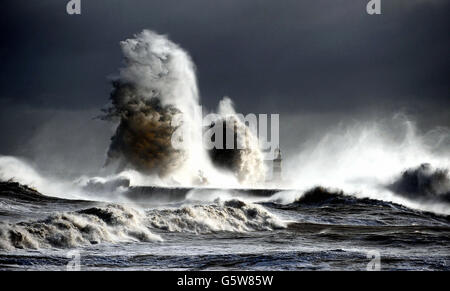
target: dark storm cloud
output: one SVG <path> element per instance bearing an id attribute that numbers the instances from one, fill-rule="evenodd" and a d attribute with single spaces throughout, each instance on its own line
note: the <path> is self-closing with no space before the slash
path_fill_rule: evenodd
<path id="1" fill-rule="evenodd" d="M 239 111 L 248 112 L 310 113 L 314 112 L 346 115 L 373 108 L 393 111 L 406 108 L 433 118 L 433 124 L 448 125 L 450 58 L 449 21 L 450 1 L 414 0 L 382 1 L 382 16 L 368 16 L 365 11 L 366 0 L 285 0 L 281 1 L 267 0 L 190 0 L 186 1 L 164 0 L 143 1 L 133 0 L 82 0 L 82 16 L 68 16 L 65 11 L 66 0 L 13 0 L 2 5 L 0 55 L 2 59 L 0 74 L 1 115 L 14 114 L 13 109 L 21 106 L 57 110 L 91 110 L 107 103 L 110 87 L 106 76 L 116 73 L 121 61 L 118 42 L 146 28 L 165 34 L 188 50 L 197 65 L 202 101 L 208 107 L 214 107 L 224 94 L 233 98 Z M 0 131 L 9 133 L 14 140 L 14 125 L 1 122 Z M 0 153 L 5 150 L 2 142 Z"/>

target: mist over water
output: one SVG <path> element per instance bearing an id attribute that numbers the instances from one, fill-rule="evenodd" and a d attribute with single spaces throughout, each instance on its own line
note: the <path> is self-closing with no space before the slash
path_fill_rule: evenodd
<path id="1" fill-rule="evenodd" d="M 307 189 L 317 185 L 345 190 L 346 193 L 362 197 L 391 201 L 419 209 L 449 214 L 449 205 L 442 205 L 433 201 L 428 205 L 411 201 L 404 197 L 400 197 L 391 191 L 388 186 L 400 179 L 403 171 L 416 168 L 423 164 L 428 164 L 431 171 L 443 171 L 448 179 L 447 172 L 450 167 L 450 131 L 446 128 L 438 128 L 425 133 L 418 132 L 416 124 L 403 114 L 397 114 L 393 118 L 374 121 L 358 121 L 351 125 L 341 125 L 326 133 L 316 142 L 306 142 L 300 145 L 297 153 L 285 161 L 284 174 L 286 178 L 286 185 L 290 188 Z M 448 183 L 442 186 L 448 189 Z M 422 200 L 427 200 L 424 194 Z"/>
<path id="2" fill-rule="evenodd" d="M 415 124 L 401 114 L 387 121 L 359 123 L 354 125 L 340 126 L 327 133 L 316 143 L 304 143 L 299 145 L 297 154 L 293 156 L 285 156 L 283 163 L 283 179 L 279 187 L 283 189 L 293 189 L 276 194 L 273 199 L 291 203 L 309 189 L 315 186 L 320 186 L 343 190 L 348 195 L 364 198 L 365 197 L 402 204 L 410 208 L 450 215 L 449 203 L 444 199 L 434 199 L 425 193 L 413 196 L 394 191 L 391 185 L 400 180 L 404 171 L 418 168 L 426 162 L 428 171 L 442 171 L 443 180 L 439 181 L 440 193 L 446 194 L 450 191 L 448 171 L 450 167 L 449 142 L 449 131 L 442 128 L 423 134 L 416 131 Z M 94 177 L 83 176 L 74 180 L 66 180 L 56 176 L 42 175 L 25 160 L 14 157 L 0 156 L 0 179 L 5 180 L 12 179 L 35 188 L 47 195 L 69 198 L 96 199 L 111 201 L 127 201 L 122 198 L 120 189 L 112 189 L 110 195 L 102 195 L 86 191 L 84 186 L 94 178 L 103 183 L 117 179 L 129 180 L 131 186 L 151 186 L 155 185 L 171 186 L 156 174 L 146 174 L 133 169 L 126 169 L 116 174 Z M 229 183 L 222 181 L 220 185 L 226 188 L 240 187 L 230 174 Z M 211 201 L 209 197 L 196 195 L 196 199 Z M 264 187 L 263 183 L 258 187 Z"/>

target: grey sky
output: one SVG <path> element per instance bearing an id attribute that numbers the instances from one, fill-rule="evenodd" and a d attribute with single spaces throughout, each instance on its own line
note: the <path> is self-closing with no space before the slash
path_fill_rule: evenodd
<path id="1" fill-rule="evenodd" d="M 224 95 L 231 96 L 239 112 L 278 113 L 293 116 L 302 114 L 327 116 L 332 122 L 369 112 L 391 113 L 400 110 L 411 112 L 428 126 L 450 126 L 449 108 L 450 44 L 449 1 L 429 0 L 382 0 L 382 16 L 368 16 L 365 11 L 366 0 L 188 0 L 184 1 L 166 0 L 82 0 L 82 16 L 68 16 L 65 11 L 66 0 L 13 0 L 2 3 L 0 56 L 2 61 L 0 72 L 0 130 L 4 139 L 0 144 L 0 154 L 28 154 L 21 146 L 32 140 L 41 127 L 63 112 L 79 113 L 84 119 L 87 111 L 94 113 L 108 102 L 110 87 L 107 77 L 115 73 L 122 62 L 118 42 L 146 28 L 167 35 L 190 53 L 197 67 L 202 104 L 213 109 Z"/>

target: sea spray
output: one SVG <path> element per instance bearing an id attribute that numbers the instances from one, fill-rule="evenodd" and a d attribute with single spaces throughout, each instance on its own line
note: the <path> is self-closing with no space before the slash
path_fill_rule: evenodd
<path id="1" fill-rule="evenodd" d="M 118 76 L 113 82 L 114 89 L 111 95 L 111 106 L 105 110 L 104 119 L 116 119 L 120 121 L 108 151 L 107 165 L 113 160 L 120 160 L 121 166 L 120 170 L 129 164 L 141 172 L 156 173 L 162 176 L 179 168 L 190 158 L 185 150 L 174 149 L 171 144 L 171 138 L 176 128 L 173 124 L 174 119 L 177 114 L 183 114 L 183 122 L 190 122 L 191 134 L 201 134 L 200 128 L 194 128 L 194 123 L 198 102 L 198 92 L 194 66 L 188 54 L 177 45 L 170 41 L 166 37 L 147 30 L 145 30 L 133 38 L 120 42 L 125 61 L 125 67 L 121 68 Z"/>
<path id="2" fill-rule="evenodd" d="M 117 172 L 131 168 L 148 175 L 156 174 L 170 184 L 196 185 L 200 182 L 219 185 L 226 181 L 229 186 L 234 178 L 222 170 L 232 170 L 235 180 L 245 184 L 264 181 L 265 172 L 262 157 L 257 140 L 243 123 L 236 118 L 235 113 L 225 115 L 222 111 L 224 104 L 231 104 L 230 99 L 225 98 L 219 107 L 219 114 L 224 120 L 232 117 L 240 130 L 238 135 L 243 137 L 246 149 L 233 149 L 234 157 L 226 160 L 227 166 L 217 169 L 220 158 L 217 154 L 208 155 L 203 144 L 203 129 L 202 111 L 200 107 L 195 67 L 188 53 L 164 36 L 145 29 L 133 38 L 120 42 L 126 66 L 119 70 L 119 76 L 113 80 L 113 90 L 111 94 L 111 106 L 105 109 L 102 119 L 119 121 L 119 123 L 108 150 L 106 165 L 118 165 Z M 179 132 L 183 133 L 178 137 Z"/>
<path id="3" fill-rule="evenodd" d="M 437 128 L 425 133 L 421 133 L 414 122 L 404 114 L 397 114 L 393 118 L 373 121 L 357 122 L 353 124 L 341 125 L 332 130 L 325 132 L 319 140 L 306 140 L 288 160 L 286 157 L 283 171 L 285 178 L 285 188 L 306 190 L 315 186 L 320 186 L 340 189 L 347 193 L 363 198 L 369 198 L 397 203 L 411 208 L 445 214 L 450 214 L 449 204 L 429 201 L 425 204 L 401 196 L 387 187 L 405 170 L 417 167 L 424 163 L 428 163 L 433 167 L 445 170 L 450 168 L 450 131 L 445 128 Z"/>

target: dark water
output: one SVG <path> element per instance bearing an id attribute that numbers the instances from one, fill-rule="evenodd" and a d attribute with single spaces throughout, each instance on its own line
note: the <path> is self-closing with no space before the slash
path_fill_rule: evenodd
<path id="1" fill-rule="evenodd" d="M 154 205 L 142 203 L 111 203 L 92 201 L 78 201 L 49 198 L 20 185 L 3 183 L 0 189 L 0 270 L 66 270 L 79 254 L 80 270 L 125 269 L 130 270 L 365 270 L 369 267 L 380 266 L 381 270 L 450 270 L 450 217 L 415 210 L 391 203 L 367 199 L 359 199 L 317 188 L 290 204 L 282 204 L 270 199 L 229 197 L 214 201 L 200 199 Z"/>

